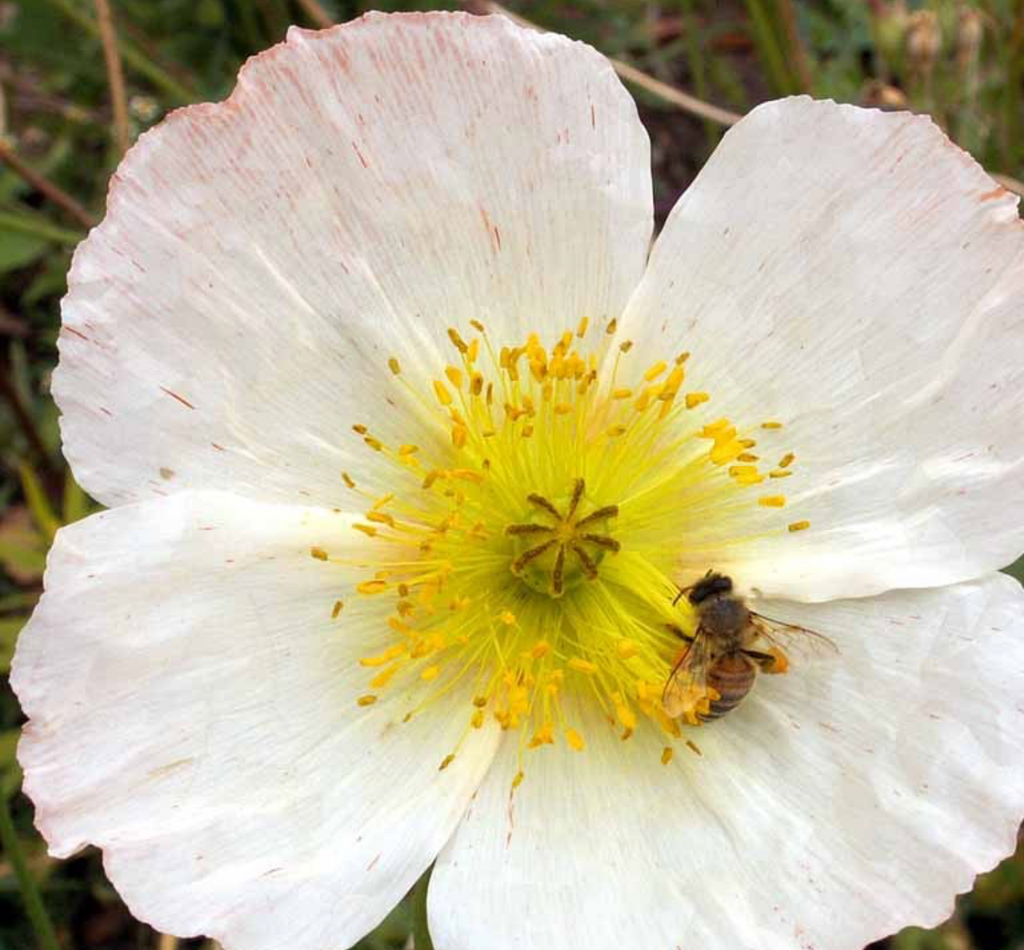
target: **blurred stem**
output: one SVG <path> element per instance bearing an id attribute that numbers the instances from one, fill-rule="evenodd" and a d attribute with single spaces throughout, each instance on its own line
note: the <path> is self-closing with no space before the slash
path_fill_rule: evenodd
<path id="1" fill-rule="evenodd" d="M 694 85 L 697 96 L 706 100 L 708 93 L 708 81 L 706 64 L 699 40 L 701 33 L 695 26 L 696 15 L 693 0 L 684 0 L 683 9 L 686 18 L 683 31 L 683 40 L 688 69 Z M 705 116 L 702 120 L 707 141 L 709 152 L 716 147 L 721 136 L 718 125 Z"/>
<path id="2" fill-rule="evenodd" d="M 666 101 L 688 112 L 727 126 L 734 125 L 741 118 L 738 114 L 711 104 L 657 79 L 623 61 L 607 57 L 615 71 L 621 78 L 638 86 Z M 468 5 L 474 10 L 500 14 L 520 25 L 543 32 L 544 28 L 515 13 L 494 0 L 470 0 Z"/>
<path id="3" fill-rule="evenodd" d="M 177 103 L 186 103 L 194 101 L 197 97 L 195 93 L 186 88 L 163 69 L 122 39 L 117 38 L 117 47 L 125 62 L 142 75 L 146 76 L 156 87 L 162 90 Z M 99 26 L 92 18 L 81 11 L 72 0 L 45 0 L 93 37 L 100 36 Z"/>
<path id="4" fill-rule="evenodd" d="M 61 950 L 54 929 L 48 916 L 36 883 L 32 876 L 12 820 L 9 804 L 6 795 L 0 795 L 0 841 L 15 873 L 28 917 L 35 932 L 39 950 Z"/>
<path id="5" fill-rule="evenodd" d="M 68 230 L 35 218 L 8 212 L 0 211 L 0 228 L 11 230 L 34 235 L 71 247 L 75 246 L 83 240 L 85 235 L 80 232 Z"/>
<path id="6" fill-rule="evenodd" d="M 179 939 L 178 937 L 166 934 L 160 934 L 158 939 L 157 950 L 177 950 L 179 943 Z"/>
<path id="7" fill-rule="evenodd" d="M 792 63 L 796 78 L 799 92 L 809 92 L 813 83 L 806 50 L 800 35 L 796 13 L 792 0 L 777 0 L 778 8 L 783 29 L 786 37 L 789 57 Z"/>
<path id="8" fill-rule="evenodd" d="M 334 25 L 334 22 L 317 0 L 298 0 L 298 4 L 313 23 L 322 28 L 326 28 Z"/>
<path id="9" fill-rule="evenodd" d="M 764 0 L 744 0 L 753 32 L 755 45 L 761 60 L 777 93 L 787 95 L 795 91 L 794 84 L 788 69 L 785 55 L 769 14 L 765 9 Z"/>
<path id="10" fill-rule="evenodd" d="M 1021 106 L 1021 84 L 1024 79 L 1024 3 L 1018 3 L 1011 38 L 1008 46 L 1006 64 L 1006 78 L 1003 84 L 1004 128 L 1005 151 L 1004 156 L 1005 167 L 1015 173 L 1019 173 L 1024 135 L 1022 135 Z"/>
<path id="11" fill-rule="evenodd" d="M 433 865 L 420 877 L 412 892 L 412 925 L 415 950 L 434 950 L 428 927 L 427 910 L 427 893 Z"/>
<path id="12" fill-rule="evenodd" d="M 8 361 L 4 358 L 0 366 L 0 393 L 7 402 L 25 437 L 41 464 L 49 465 L 49 457 L 45 446 L 39 433 L 34 420 L 23 403 L 22 398 L 11 377 Z"/>
<path id="13" fill-rule="evenodd" d="M 76 200 L 42 175 L 37 172 L 16 154 L 4 140 L 0 138 L 0 159 L 33 188 L 61 208 L 85 227 L 90 228 L 97 222 L 92 215 Z"/>
<path id="14" fill-rule="evenodd" d="M 94 0 L 97 17 L 97 21 L 102 43 L 112 104 L 114 121 L 114 137 L 120 157 L 126 152 L 130 143 L 127 102 L 123 72 L 111 8 L 108 0 Z"/>

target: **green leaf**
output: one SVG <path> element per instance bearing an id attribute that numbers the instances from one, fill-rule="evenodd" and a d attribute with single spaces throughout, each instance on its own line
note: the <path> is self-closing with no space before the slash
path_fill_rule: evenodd
<path id="1" fill-rule="evenodd" d="M 422 876 L 414 887 L 412 895 L 412 925 L 415 950 L 434 950 L 428 927 L 427 912 L 427 892 L 433 867 L 431 866 Z"/>
<path id="2" fill-rule="evenodd" d="M 19 468 L 23 490 L 27 504 L 35 522 L 49 543 L 52 540 L 61 523 L 48 498 L 37 475 L 28 463 L 22 462 Z"/>
<path id="3" fill-rule="evenodd" d="M 9 672 L 18 636 L 27 621 L 26 617 L 20 616 L 15 618 L 5 619 L 0 619 L 0 673 L 5 674 Z"/>
<path id="4" fill-rule="evenodd" d="M 63 524 L 70 524 L 86 516 L 89 512 L 89 498 L 73 477 L 72 473 L 69 468 L 65 476 L 62 506 Z"/>
<path id="5" fill-rule="evenodd" d="M 0 228 L 0 273 L 4 273 L 30 264 L 42 257 L 49 249 L 50 242 L 41 237 L 16 231 L 6 228 Z"/>

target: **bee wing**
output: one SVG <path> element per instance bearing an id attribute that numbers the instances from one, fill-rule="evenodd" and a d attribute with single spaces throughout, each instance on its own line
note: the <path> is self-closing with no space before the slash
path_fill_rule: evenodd
<path id="1" fill-rule="evenodd" d="M 662 706 L 669 717 L 675 718 L 683 714 L 690 708 L 695 691 L 700 695 L 705 691 L 710 664 L 710 639 L 698 628 L 695 637 L 673 668 L 666 682 L 662 696 Z"/>
<path id="2" fill-rule="evenodd" d="M 772 619 L 751 611 L 751 622 L 757 630 L 759 636 L 773 646 L 806 656 L 815 656 L 834 655 L 840 652 L 834 641 L 820 633 L 798 625 Z"/>

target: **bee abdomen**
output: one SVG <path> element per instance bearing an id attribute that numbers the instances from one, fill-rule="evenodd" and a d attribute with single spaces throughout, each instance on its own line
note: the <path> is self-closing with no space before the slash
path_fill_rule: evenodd
<path id="1" fill-rule="evenodd" d="M 752 688 L 756 673 L 753 663 L 741 654 L 722 657 L 717 661 L 708 673 L 707 685 L 719 693 L 719 699 L 711 701 L 709 713 L 700 717 L 703 722 L 721 717 L 734 708 L 745 698 Z"/>

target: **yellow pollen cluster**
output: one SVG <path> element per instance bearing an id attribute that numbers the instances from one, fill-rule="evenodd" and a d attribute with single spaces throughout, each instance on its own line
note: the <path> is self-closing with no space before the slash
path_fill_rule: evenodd
<path id="1" fill-rule="evenodd" d="M 374 462 L 366 475 L 339 473 L 347 489 L 363 500 L 364 517 L 353 526 L 366 540 L 362 579 L 328 608 L 335 619 L 355 596 L 390 636 L 390 646 L 362 658 L 368 688 L 352 702 L 371 706 L 384 690 L 401 692 L 405 720 L 417 715 L 441 696 L 467 695 L 464 736 L 492 721 L 518 736 L 521 754 L 560 743 L 580 752 L 587 747 L 585 706 L 596 710 L 626 740 L 647 723 L 675 742 L 682 729 L 661 707 L 662 689 L 682 646 L 677 631 L 692 635 L 697 621 L 685 598 L 674 605 L 679 585 L 713 567 L 708 554 L 768 533 L 791 534 L 809 528 L 808 521 L 784 522 L 751 534 L 750 523 L 765 524 L 761 510 L 787 504 L 776 488 L 794 471 L 795 456 L 778 445 L 782 423 L 758 420 L 745 427 L 708 411 L 715 401 L 707 390 L 685 391 L 689 352 L 630 367 L 632 342 L 617 340 L 614 320 L 600 332 L 585 319 L 546 347 L 534 332 L 515 345 L 497 346 L 477 320 L 470 334 L 448 330 L 453 355 L 432 380 L 412 380 L 394 356 L 386 362 L 408 421 L 409 442 L 390 444 L 361 421 L 351 427 Z M 325 547 L 313 547 L 313 559 L 337 561 Z M 706 708 L 713 695 L 694 696 L 694 708 Z M 438 765 L 446 769 L 458 754 L 457 746 Z M 661 761 L 673 758 L 670 744 Z"/>

